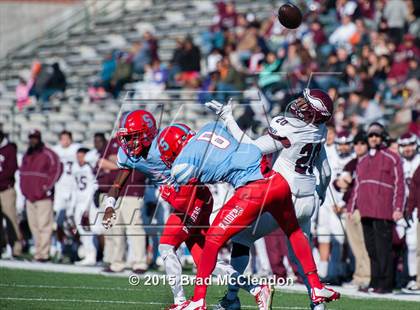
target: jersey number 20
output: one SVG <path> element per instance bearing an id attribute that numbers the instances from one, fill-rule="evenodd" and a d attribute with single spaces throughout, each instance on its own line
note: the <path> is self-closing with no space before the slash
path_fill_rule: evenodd
<path id="1" fill-rule="evenodd" d="M 318 155 L 321 149 L 321 144 L 317 143 L 313 144 L 314 143 L 308 143 L 301 149 L 300 154 L 304 156 L 299 158 L 296 162 L 295 167 L 295 171 L 301 174 L 305 174 L 307 173 L 312 174 L 313 172 L 313 163 L 315 159 Z"/>

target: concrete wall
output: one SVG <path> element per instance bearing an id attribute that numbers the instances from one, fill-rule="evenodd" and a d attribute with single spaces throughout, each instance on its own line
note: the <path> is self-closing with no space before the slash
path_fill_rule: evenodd
<path id="1" fill-rule="evenodd" d="M 12 50 L 20 45 L 37 37 L 56 24 L 68 14 L 81 8 L 83 4 L 81 0 L 60 0 L 56 1 L 42 0 L 0 0 L 0 58 L 4 57 L 8 51 Z"/>

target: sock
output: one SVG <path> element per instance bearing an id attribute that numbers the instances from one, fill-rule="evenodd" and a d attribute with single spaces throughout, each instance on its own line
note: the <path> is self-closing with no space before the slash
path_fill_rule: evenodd
<path id="1" fill-rule="evenodd" d="M 231 257 L 231 264 L 236 273 L 232 274 L 231 277 L 236 278 L 236 283 L 237 283 L 239 276 L 242 275 L 246 268 L 249 262 L 249 255 L 240 255 L 242 256 Z M 240 287 L 237 285 L 230 285 L 229 283 L 228 287 L 227 298 L 229 300 L 233 300 L 237 298 L 237 295 Z M 242 288 L 246 289 L 245 287 Z"/>
<path id="2" fill-rule="evenodd" d="M 185 301 L 185 294 L 181 283 L 182 269 L 182 265 L 177 255 L 176 254 L 174 246 L 166 244 L 159 244 L 159 251 L 162 257 L 164 264 L 166 276 L 170 276 L 175 279 L 175 281 L 171 282 L 171 288 L 174 298 L 174 303 L 178 304 Z"/>
<path id="3" fill-rule="evenodd" d="M 328 261 L 322 261 L 322 259 L 319 263 L 318 270 L 319 275 L 321 278 L 325 278 L 327 276 L 328 270 Z"/>
<path id="4" fill-rule="evenodd" d="M 207 283 L 206 283 L 211 275 L 215 267 L 217 259 L 218 252 L 220 248 L 218 244 L 211 242 L 206 242 L 203 252 L 206 254 L 202 256 L 197 272 L 195 289 L 194 290 L 194 295 L 192 299 L 193 301 L 197 301 L 201 299 L 205 299 L 207 288 Z"/>
<path id="5" fill-rule="evenodd" d="M 321 283 L 317 273 L 316 272 L 313 272 L 306 274 L 306 277 L 311 288 L 321 288 L 323 287 L 322 283 Z"/>
<path id="6" fill-rule="evenodd" d="M 296 257 L 299 261 L 302 267 L 304 273 L 307 274 L 312 272 L 316 273 L 316 265 L 314 260 L 312 254 L 311 248 L 308 240 L 300 228 L 291 233 L 288 237 L 289 240 L 294 253 L 295 253 Z"/>

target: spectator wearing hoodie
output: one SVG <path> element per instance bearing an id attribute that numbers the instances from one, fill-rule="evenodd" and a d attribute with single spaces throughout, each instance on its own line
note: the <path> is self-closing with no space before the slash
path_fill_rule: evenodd
<path id="1" fill-rule="evenodd" d="M 0 215 L 0 240 L 6 241 L 12 248 L 12 252 L 13 256 L 17 256 L 21 255 L 22 250 L 21 241 L 22 237 L 19 230 L 17 221 L 16 200 L 16 193 L 14 187 L 15 180 L 14 176 L 17 169 L 18 169 L 17 160 L 17 149 L 16 145 L 8 140 L 0 128 L 0 213 L 6 222 L 6 231 L 3 227 L 3 220 Z M 5 244 L 0 244 L 0 254 L 2 249 Z"/>
<path id="2" fill-rule="evenodd" d="M 29 226 L 35 241 L 35 250 L 34 259 L 41 262 L 49 261 L 49 255 L 53 225 L 53 208 L 52 204 L 53 190 L 55 184 L 61 175 L 63 168 L 59 158 L 54 152 L 45 146 L 42 140 L 40 131 L 36 130 L 32 130 L 29 134 L 29 147 L 22 160 L 22 164 L 20 170 L 20 184 L 22 193 L 26 200 L 26 208 Z"/>
<path id="3" fill-rule="evenodd" d="M 370 259 L 371 271 L 371 280 L 369 286 L 374 292 L 382 294 L 393 292 L 394 269 L 392 253 L 392 237 L 394 222 L 402 218 L 404 206 L 404 179 L 402 162 L 399 156 L 389 150 L 383 145 L 385 134 L 384 127 L 378 123 L 373 123 L 369 126 L 368 135 L 369 152 L 360 158 L 356 170 L 355 187 L 349 202 L 349 212 L 354 212 L 356 207 L 360 212 L 366 248 Z"/>

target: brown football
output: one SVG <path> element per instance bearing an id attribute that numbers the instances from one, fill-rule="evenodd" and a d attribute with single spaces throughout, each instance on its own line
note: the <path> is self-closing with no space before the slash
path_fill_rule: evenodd
<path id="1" fill-rule="evenodd" d="M 299 27 L 302 21 L 302 14 L 299 8 L 296 6 L 290 3 L 286 3 L 279 8 L 278 13 L 278 18 L 280 23 L 285 27 L 291 29 L 295 29 Z"/>

